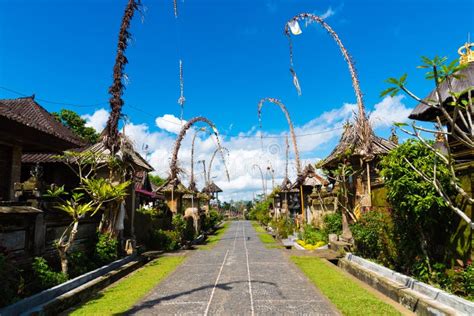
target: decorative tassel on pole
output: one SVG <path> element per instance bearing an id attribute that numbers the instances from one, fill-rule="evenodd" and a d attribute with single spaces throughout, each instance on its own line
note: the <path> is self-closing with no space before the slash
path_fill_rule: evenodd
<path id="1" fill-rule="evenodd" d="M 178 16 L 178 13 L 177 0 L 173 0 L 173 6 L 175 18 L 179 17 Z"/>
<path id="2" fill-rule="evenodd" d="M 183 116 L 185 100 L 184 93 L 184 84 L 183 67 L 183 63 L 181 59 L 179 61 L 179 70 L 180 90 L 180 96 L 177 101 L 178 103 L 181 107 L 181 113 L 180 118 L 183 123 Z"/>

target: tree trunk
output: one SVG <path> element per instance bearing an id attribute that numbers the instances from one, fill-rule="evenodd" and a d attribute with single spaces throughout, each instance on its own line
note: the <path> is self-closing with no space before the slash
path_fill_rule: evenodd
<path id="1" fill-rule="evenodd" d="M 64 248 L 65 247 L 58 247 L 58 250 L 61 263 L 61 270 L 64 275 L 68 275 L 68 263 L 67 254 Z"/>

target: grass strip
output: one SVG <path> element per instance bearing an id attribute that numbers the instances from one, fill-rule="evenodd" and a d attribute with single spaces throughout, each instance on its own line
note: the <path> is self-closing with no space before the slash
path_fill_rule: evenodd
<path id="1" fill-rule="evenodd" d="M 217 229 L 215 233 L 213 235 L 209 235 L 206 240 L 206 244 L 197 246 L 199 248 L 197 249 L 205 250 L 209 250 L 213 248 L 222 237 L 230 226 L 230 222 L 225 222 L 224 225 Z"/>
<path id="2" fill-rule="evenodd" d="M 269 234 L 267 232 L 257 221 L 252 221 L 252 225 L 253 227 L 256 231 L 258 236 L 262 243 L 264 243 L 266 248 L 270 249 L 275 248 L 284 248 L 283 246 L 279 245 L 273 237 Z"/>
<path id="3" fill-rule="evenodd" d="M 124 313 L 131 308 L 147 294 L 151 290 L 180 265 L 186 257 L 182 256 L 170 256 L 156 259 L 113 285 L 98 293 L 95 297 L 83 304 L 73 311 L 70 315 L 108 315 Z"/>
<path id="4" fill-rule="evenodd" d="M 262 243 L 267 244 L 275 244 L 276 242 L 275 240 L 270 234 L 266 233 L 259 233 L 258 235 Z"/>
<path id="5" fill-rule="evenodd" d="M 255 229 L 257 233 L 266 233 L 266 230 L 256 221 L 252 221 L 252 225 L 254 229 Z"/>
<path id="6" fill-rule="evenodd" d="M 322 261 L 322 259 L 314 257 L 305 257 L 291 256 L 291 259 L 305 274 L 337 308 L 341 311 L 343 315 L 401 315 L 394 307 L 382 301 L 353 280 L 334 267 Z"/>

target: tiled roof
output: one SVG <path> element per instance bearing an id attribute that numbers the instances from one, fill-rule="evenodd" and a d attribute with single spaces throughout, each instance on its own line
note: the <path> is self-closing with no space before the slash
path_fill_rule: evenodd
<path id="1" fill-rule="evenodd" d="M 4 117 L 37 130 L 56 137 L 77 146 L 81 146 L 86 143 L 78 137 L 68 128 L 55 119 L 53 115 L 52 115 L 34 100 L 34 97 L 23 97 L 25 98 L 9 99 L 0 99 L 0 117 Z"/>
<path id="2" fill-rule="evenodd" d="M 22 163 L 49 163 L 60 162 L 55 153 L 26 153 L 22 155 Z M 138 167 L 146 172 L 150 172 L 154 170 L 153 168 L 140 154 L 133 150 L 130 144 L 125 151 L 129 157 L 131 162 Z M 106 148 L 102 141 L 99 141 L 98 143 L 80 148 L 73 149 L 69 151 L 83 152 L 84 151 L 89 151 L 93 153 L 97 153 L 103 155 L 109 155 L 110 151 Z"/>

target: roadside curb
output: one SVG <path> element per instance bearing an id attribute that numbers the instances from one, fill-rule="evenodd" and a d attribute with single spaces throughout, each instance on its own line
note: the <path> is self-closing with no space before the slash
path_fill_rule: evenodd
<path id="1" fill-rule="evenodd" d="M 44 306 L 64 295 L 88 284 L 99 278 L 116 275 L 112 272 L 121 270 L 130 271 L 121 267 L 128 266 L 136 267 L 132 263 L 145 261 L 135 254 L 130 256 L 120 259 L 94 270 L 51 288 L 31 296 L 23 299 L 0 310 L 0 315 L 28 315 L 34 312 L 41 312 Z"/>

